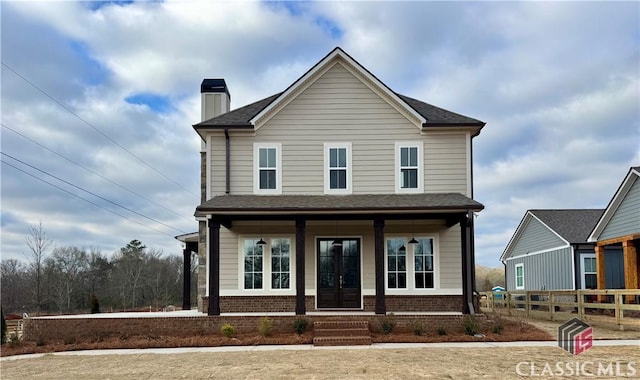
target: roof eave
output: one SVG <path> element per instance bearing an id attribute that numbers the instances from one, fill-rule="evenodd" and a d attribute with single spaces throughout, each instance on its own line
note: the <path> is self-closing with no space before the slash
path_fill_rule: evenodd
<path id="1" fill-rule="evenodd" d="M 198 124 L 192 125 L 193 128 L 203 141 L 205 141 L 204 133 L 208 132 L 217 131 L 231 130 L 242 131 L 254 131 L 254 126 L 249 123 L 225 124 L 217 125 L 204 125 L 206 124 Z"/>
<path id="2" fill-rule="evenodd" d="M 428 121 L 422 124 L 422 132 L 431 131 L 444 130 L 461 129 L 472 130 L 472 137 L 475 137 L 479 135 L 482 129 L 487 123 L 482 122 L 472 123 L 452 123 L 442 122 Z"/>

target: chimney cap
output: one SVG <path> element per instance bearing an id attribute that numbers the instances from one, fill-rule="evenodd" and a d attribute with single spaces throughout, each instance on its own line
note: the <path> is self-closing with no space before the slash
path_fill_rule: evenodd
<path id="1" fill-rule="evenodd" d="M 224 79 L 203 79 L 201 86 L 201 93 L 226 93 L 230 99 L 230 94 L 227 87 L 226 83 Z"/>

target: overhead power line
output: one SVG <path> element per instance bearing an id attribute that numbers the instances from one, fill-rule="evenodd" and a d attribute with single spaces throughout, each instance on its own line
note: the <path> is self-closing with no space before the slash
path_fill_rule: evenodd
<path id="1" fill-rule="evenodd" d="M 50 182 L 36 176 L 7 162 L 4 160 L 0 160 L 2 164 L 9 166 L 31 177 L 47 184 L 63 192 L 85 201 L 97 207 L 101 208 L 125 219 L 131 221 L 144 227 L 153 230 L 157 232 L 168 236 L 173 237 L 173 235 L 157 229 L 121 214 L 115 211 L 105 207 L 92 201 L 69 191 Z"/>
<path id="2" fill-rule="evenodd" d="M 112 184 L 117 186 L 126 191 L 148 201 L 149 202 L 157 206 L 169 211 L 175 215 L 180 217 L 191 222 L 194 220 L 188 218 L 183 215 L 140 194 L 112 180 L 77 162 L 65 156 L 54 150 L 47 147 L 31 138 L 0 122 L 0 125 L 6 129 L 12 132 L 48 151 L 83 169 L 90 173 L 95 175 Z"/>
<path id="3" fill-rule="evenodd" d="M 156 219 L 147 216 L 134 210 L 120 204 L 116 202 L 110 200 L 95 193 L 78 186 L 72 183 L 54 175 L 36 167 L 10 155 L 3 152 L 0 152 L 1 155 L 12 159 L 20 163 L 37 171 L 47 175 L 72 187 L 89 194 L 94 196 L 104 201 L 149 220 L 162 225 L 173 230 L 181 232 L 186 233 L 185 231 L 178 229 Z"/>
<path id="4" fill-rule="evenodd" d="M 172 179 L 135 154 L 112 138 L 100 129 L 92 124 L 90 122 L 83 118 L 71 109 L 44 90 L 28 79 L 4 62 L 0 61 L 1 64 L 20 78 L 47 97 L 88 126 L 93 129 L 105 138 L 120 148 L 138 161 L 146 166 L 167 180 L 173 183 L 189 194 L 194 195 L 198 195 L 190 191 L 183 186 L 178 182 Z"/>

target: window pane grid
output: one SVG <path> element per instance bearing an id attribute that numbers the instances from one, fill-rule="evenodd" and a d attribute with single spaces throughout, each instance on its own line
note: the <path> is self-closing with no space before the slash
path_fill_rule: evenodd
<path id="1" fill-rule="evenodd" d="M 428 288 L 434 288 L 434 268 L 433 245 L 433 239 L 429 238 L 418 238 L 418 243 L 414 247 L 414 263 L 415 283 L 415 287 L 423 289 Z"/>
<path id="2" fill-rule="evenodd" d="M 290 288 L 290 239 L 274 239 L 271 241 L 272 287 L 274 289 L 286 289 Z"/>
<path id="3" fill-rule="evenodd" d="M 262 289 L 262 279 L 263 271 L 262 267 L 263 253 L 263 249 L 261 245 L 257 245 L 258 240 L 253 239 L 245 240 L 244 249 L 244 285 L 245 289 Z"/>
<path id="4" fill-rule="evenodd" d="M 259 160 L 258 166 L 259 176 L 259 189 L 268 190 L 273 190 L 277 189 L 277 162 L 276 155 L 277 151 L 276 148 L 258 148 Z"/>
<path id="5" fill-rule="evenodd" d="M 418 189 L 418 147 L 400 147 L 400 187 L 404 189 Z"/>
<path id="6" fill-rule="evenodd" d="M 400 247 L 405 244 L 403 239 L 389 239 L 387 242 L 387 258 L 388 288 L 407 288 L 406 280 L 407 278 L 406 259 L 406 248 L 400 251 Z"/>
<path id="7" fill-rule="evenodd" d="M 347 189 L 347 148 L 329 148 L 329 189 Z"/>

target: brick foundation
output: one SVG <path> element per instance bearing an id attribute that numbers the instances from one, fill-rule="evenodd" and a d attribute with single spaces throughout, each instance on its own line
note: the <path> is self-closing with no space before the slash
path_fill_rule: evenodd
<path id="1" fill-rule="evenodd" d="M 463 296 L 451 295 L 419 295 L 409 296 L 386 296 L 386 304 L 387 312 L 463 312 Z M 295 312 L 296 296 L 220 296 L 220 303 L 221 313 Z M 375 296 L 363 296 L 363 310 L 369 312 L 375 311 Z M 305 306 L 307 311 L 322 311 L 315 308 L 315 296 L 305 296 Z M 207 312 L 208 298 L 203 296 L 198 306 L 198 311 Z"/>

